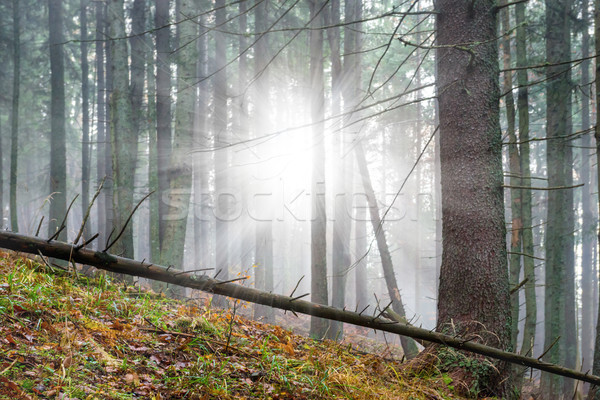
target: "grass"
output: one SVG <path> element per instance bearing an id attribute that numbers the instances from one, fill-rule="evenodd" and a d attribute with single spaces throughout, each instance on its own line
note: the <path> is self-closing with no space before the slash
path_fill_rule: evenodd
<path id="1" fill-rule="evenodd" d="M 452 382 L 444 375 L 415 376 L 405 371 L 400 363 L 388 361 L 376 354 L 363 354 L 349 346 L 328 341 L 320 342 L 296 335 L 278 326 L 262 324 L 233 314 L 233 310 L 215 310 L 203 301 L 178 302 L 152 293 L 125 288 L 101 272 L 94 279 L 63 272 L 49 271 L 43 264 L 0 251 L 0 399 L 325 399 L 457 399 L 452 390 Z"/>

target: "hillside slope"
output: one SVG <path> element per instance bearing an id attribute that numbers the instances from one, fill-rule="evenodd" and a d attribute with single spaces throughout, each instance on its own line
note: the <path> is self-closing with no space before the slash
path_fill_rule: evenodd
<path id="1" fill-rule="evenodd" d="M 444 399 L 457 398 L 452 392 L 452 380 L 446 376 L 416 376 L 402 371 L 402 366 L 375 354 L 367 354 L 354 350 L 352 345 L 317 341 L 296 335 L 278 326 L 263 324 L 235 315 L 248 304 L 239 304 L 227 311 L 216 310 L 204 301 L 177 302 L 149 292 L 141 292 L 113 284 L 103 273 L 91 279 L 79 274 L 50 270 L 42 264 L 0 251 L 0 399 L 318 399 Z"/>

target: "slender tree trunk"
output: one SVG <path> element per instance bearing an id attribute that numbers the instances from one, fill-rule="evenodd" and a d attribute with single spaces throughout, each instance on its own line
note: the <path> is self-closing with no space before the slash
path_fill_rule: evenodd
<path id="1" fill-rule="evenodd" d="M 254 124 L 255 136 L 259 137 L 266 134 L 270 129 L 269 121 L 271 109 L 271 102 L 268 94 L 270 89 L 270 79 L 268 65 L 270 58 L 268 36 L 262 36 L 256 44 L 256 57 L 254 65 L 254 76 L 258 77 L 254 83 L 255 111 Z M 256 248 L 255 271 L 255 286 L 263 290 L 273 290 L 273 223 L 270 217 L 266 220 L 255 221 Z M 255 28 L 256 34 L 261 34 L 268 29 L 268 8 L 271 1 L 265 0 L 255 8 Z M 254 314 L 255 318 L 261 318 L 267 320 L 272 319 L 274 313 L 267 307 L 256 305 Z M 259 204 L 262 211 L 271 208 L 270 199 L 266 199 Z M 257 186 L 265 190 L 270 189 L 264 186 L 267 182 L 261 182 Z"/>
<path id="2" fill-rule="evenodd" d="M 322 0 L 309 0 L 311 24 L 310 39 L 310 97 L 312 128 L 312 145 L 313 153 L 311 194 L 312 198 L 311 243 L 311 302 L 328 305 L 327 265 L 326 224 L 325 175 L 324 122 L 324 82 L 323 59 L 323 32 L 321 28 L 323 19 L 321 12 L 325 5 Z M 311 316 L 310 336 L 317 338 L 324 338 L 329 329 L 329 321 Z"/>
<path id="3" fill-rule="evenodd" d="M 105 46 L 104 42 L 105 22 L 105 5 L 101 2 L 96 2 L 95 7 L 96 27 L 95 60 L 97 80 L 97 123 L 96 127 L 97 133 L 97 182 L 98 186 L 107 175 L 105 163 L 106 137 L 106 106 L 105 101 L 106 97 L 105 72 Z M 99 194 L 97 201 L 97 211 L 98 229 L 99 237 L 97 243 L 97 249 L 107 242 L 106 211 L 106 187 Z"/>
<path id="4" fill-rule="evenodd" d="M 11 145 L 10 168 L 10 194 L 9 192 L 11 231 L 18 232 L 17 195 L 18 142 L 20 82 L 20 23 L 21 9 L 19 0 L 13 0 L 13 92 L 11 122 Z"/>
<path id="5" fill-rule="evenodd" d="M 526 311 L 521 354 L 531 355 L 533 351 L 537 319 L 537 305 L 535 289 L 536 278 L 535 271 L 532 208 L 532 195 L 530 189 L 523 189 L 521 193 L 522 210 L 521 214 L 522 224 L 522 250 L 525 255 L 523 259 L 524 277 L 526 281 L 524 289 L 525 291 Z M 529 110 L 527 69 L 519 69 L 517 73 L 518 87 L 518 97 L 517 102 L 519 126 L 519 144 L 521 167 L 521 183 L 523 187 L 531 187 L 530 151 L 529 144 Z M 528 65 L 527 58 L 525 16 L 525 4 L 518 4 L 515 6 L 516 12 L 516 45 L 517 67 L 523 67 Z"/>
<path id="6" fill-rule="evenodd" d="M 505 102 L 507 121 L 507 133 L 509 141 L 508 149 L 509 161 L 510 185 L 515 188 L 510 188 L 512 222 L 510 236 L 511 240 L 510 247 L 511 253 L 509 257 L 509 284 L 512 292 L 511 297 L 511 340 L 512 346 L 516 352 L 519 320 L 519 290 L 511 289 L 518 287 L 521 268 L 522 223 L 521 210 L 521 190 L 517 188 L 522 186 L 521 178 L 520 157 L 515 130 L 515 104 L 512 92 L 512 73 L 509 69 L 511 68 L 511 50 L 510 45 L 511 37 L 507 34 L 510 30 L 509 15 L 509 8 L 504 8 L 501 12 L 502 34 L 505 35 L 502 41 L 503 59 L 503 68 L 508 71 L 503 72 L 503 92 L 506 93 Z M 505 4 L 507 0 L 502 0 Z"/>
<path id="7" fill-rule="evenodd" d="M 544 348 L 550 348 L 557 338 L 562 337 L 544 356 L 544 361 L 563 364 L 573 369 L 576 353 L 574 294 L 574 241 L 573 237 L 574 225 L 573 194 L 572 190 L 553 190 L 548 192 L 548 204 L 545 243 L 546 254 L 545 311 L 545 327 Z M 572 151 L 568 137 L 571 132 L 571 98 L 570 65 L 551 65 L 546 70 L 547 84 L 546 88 L 547 108 L 547 151 L 548 187 L 572 186 Z M 549 64 L 565 62 L 571 58 L 570 45 L 569 12 L 572 2 L 565 0 L 546 0 L 546 57 Z M 543 374 L 541 384 L 543 394 L 549 399 L 562 392 L 568 397 L 572 396 L 573 382 L 548 374 Z"/>
<path id="8" fill-rule="evenodd" d="M 228 145 L 231 140 L 228 133 L 227 82 L 227 71 L 224 67 L 227 61 L 226 55 L 227 39 L 224 33 L 219 31 L 214 31 L 215 43 L 215 67 L 220 70 L 213 78 L 214 103 L 213 124 L 215 147 L 218 149 L 215 156 L 215 188 L 216 192 L 215 205 L 217 209 L 216 228 L 216 244 L 215 248 L 216 266 L 220 279 L 228 280 L 229 275 L 229 238 L 228 225 L 229 199 L 227 191 L 229 182 L 228 171 L 230 166 Z M 226 17 L 225 0 L 215 0 L 215 24 L 219 27 L 225 23 Z M 216 304 L 220 306 L 226 306 L 225 298 L 218 297 Z"/>
<path id="9" fill-rule="evenodd" d="M 149 238 L 150 262 L 158 262 L 160 255 L 159 196 L 158 173 L 158 168 L 159 164 L 158 157 L 158 145 L 156 125 L 156 92 L 155 65 L 153 57 L 147 57 L 147 69 L 146 73 L 147 79 L 147 96 L 148 100 L 147 111 L 149 142 L 148 184 L 150 191 L 155 193 L 149 198 L 149 206 L 150 210 L 149 217 Z M 152 48 L 151 38 L 148 41 L 148 48 Z"/>
<path id="10" fill-rule="evenodd" d="M 333 227 L 332 254 L 332 306 L 338 308 L 345 307 L 346 291 L 347 269 L 350 265 L 349 246 L 349 235 L 350 225 L 347 201 L 347 182 L 351 157 L 346 155 L 345 146 L 345 131 L 336 134 L 334 138 L 334 150 L 333 157 L 336 165 L 335 170 L 339 171 L 334 178 L 334 191 L 335 217 Z M 326 25 L 335 26 L 326 30 L 330 50 L 332 82 L 332 106 L 331 111 L 332 115 L 340 115 L 342 110 L 342 66 L 340 52 L 340 30 L 339 26 L 340 20 L 340 0 L 332 0 L 329 6 L 324 9 Z M 343 324 L 337 321 L 331 321 L 328 333 L 328 338 L 340 340 L 343 338 Z"/>
<path id="11" fill-rule="evenodd" d="M 177 26 L 179 36 L 183 43 L 192 43 L 177 50 L 177 85 L 179 89 L 175 111 L 175 132 L 169 170 L 171 171 L 169 204 L 166 216 L 164 237 L 162 242 L 170 244 L 162 248 L 160 260 L 162 265 L 172 265 L 179 266 L 183 265 L 184 248 L 192 185 L 192 155 L 189 151 L 193 143 L 193 122 L 196 91 L 195 85 L 196 73 L 197 49 L 193 42 L 197 37 L 197 24 L 191 20 L 180 22 Z M 193 15 L 196 9 L 195 0 L 181 0 L 180 9 L 181 16 Z"/>
<path id="12" fill-rule="evenodd" d="M 0 229 L 5 229 L 4 220 L 4 169 L 2 159 L 3 161 L 2 141 L 3 143 L 3 134 L 1 122 L 2 116 L 0 112 Z"/>
<path id="13" fill-rule="evenodd" d="M 373 189 L 362 144 L 359 142 L 355 147 L 356 156 L 358 169 L 361 176 L 370 214 L 371 221 L 377 244 L 381 259 L 381 262 L 385 280 L 389 295 L 392 302 L 392 310 L 402 318 L 406 318 L 406 314 L 395 274 L 392 259 L 385 236 L 385 232 L 383 228 L 383 222 L 379 214 L 379 210 Z M 414 358 L 419 353 L 415 342 L 411 339 L 407 337 L 401 336 L 400 339 L 404 353 L 408 359 Z"/>
<path id="14" fill-rule="evenodd" d="M 82 173 L 81 192 L 82 215 L 85 215 L 89 204 L 90 171 L 91 167 L 90 156 L 90 140 L 89 103 L 89 73 L 88 52 L 87 11 L 88 0 L 80 0 L 80 33 L 81 41 L 80 45 L 81 57 L 81 67 L 82 85 L 81 89 L 82 103 Z M 88 222 L 85 227 L 83 238 L 88 239 L 91 235 L 91 228 Z"/>
<path id="15" fill-rule="evenodd" d="M 600 374 L 600 308 L 599 306 L 597 312 L 596 333 L 594 347 L 592 374 Z M 600 54 L 600 0 L 595 0 L 594 4 L 595 50 L 595 54 Z M 596 117 L 600 116 L 600 79 L 595 79 L 595 95 Z M 600 161 L 600 125 L 597 120 L 595 127 L 596 155 Z M 600 400 L 600 386 L 591 386 L 588 395 L 588 400 Z M 596 177 L 598 184 L 600 189 L 600 164 L 596 162 Z M 600 76 L 600 63 L 596 62 L 595 73 L 596 78 Z M 600 229 L 597 233 L 597 242 L 600 246 Z M 600 212 L 600 198 L 596 208 Z M 598 301 L 598 294 L 596 297 Z"/>
<path id="16" fill-rule="evenodd" d="M 119 232 L 124 229 L 123 234 L 116 244 L 116 252 L 130 258 L 134 255 L 132 223 L 124 226 L 133 209 L 133 197 L 134 179 L 137 156 L 137 134 L 134 130 L 132 106 L 130 95 L 127 41 L 122 40 L 116 40 L 111 43 L 111 61 L 110 65 L 112 80 L 112 90 L 109 103 L 113 174 L 114 185 L 113 189 L 114 225 Z M 108 7 L 109 37 L 114 38 L 122 38 L 126 36 L 125 25 L 124 0 L 110 0 Z"/>
<path id="17" fill-rule="evenodd" d="M 438 41 L 437 59 L 439 104 L 443 234 L 443 252 L 438 300 L 438 329 L 502 349 L 510 349 L 510 305 L 507 269 L 502 170 L 502 145 L 499 118 L 498 52 L 496 43 L 497 31 L 495 1 L 457 2 L 450 0 L 438 0 L 436 5 Z M 479 376 L 488 383 L 489 391 L 499 396 L 507 394 L 509 369 L 505 363 L 496 363 L 496 368 L 489 370 L 488 376 Z M 455 46 L 475 42 L 481 44 L 466 51 Z"/>
<path id="18" fill-rule="evenodd" d="M 168 168 L 170 159 L 172 135 L 171 132 L 171 82 L 170 49 L 169 41 L 170 39 L 170 27 L 166 26 L 169 21 L 169 14 L 170 0 L 155 0 L 155 7 L 156 49 L 156 110 L 158 153 L 158 170 L 159 190 L 157 194 L 159 199 L 159 218 L 161 245 L 165 227 L 165 216 L 167 212 L 167 205 L 165 201 L 168 197 L 169 181 L 169 173 Z"/>
<path id="19" fill-rule="evenodd" d="M 581 263 L 582 267 L 581 288 L 582 303 L 581 308 L 581 339 L 582 371 L 588 371 L 592 369 L 593 339 L 593 327 L 594 317 L 593 310 L 594 299 L 593 295 L 594 267 L 592 256 L 595 238 L 594 232 L 595 224 L 592 209 L 592 193 L 591 188 L 592 184 L 590 174 L 591 169 L 590 158 L 594 155 L 590 150 L 591 144 L 591 134 L 585 133 L 581 140 L 581 181 L 584 185 L 582 189 L 582 256 Z M 581 67 L 582 107 L 581 130 L 585 132 L 590 129 L 590 101 L 592 94 L 590 78 L 590 60 L 583 60 Z M 588 0 L 582 0 L 582 19 L 584 26 L 582 33 L 582 58 L 589 58 L 590 39 L 588 28 L 590 22 L 588 9 L 589 5 Z"/>
<path id="20" fill-rule="evenodd" d="M 53 236 L 59 227 L 66 214 L 66 147 L 65 114 L 64 67 L 63 5 L 61 0 L 49 0 L 49 38 L 51 73 L 51 137 L 50 188 L 50 192 L 53 198 L 50 204 L 49 236 Z M 58 240 L 67 240 L 67 230 L 65 227 L 58 236 Z"/>
<path id="21" fill-rule="evenodd" d="M 193 176 L 194 212 L 194 224 L 195 262 L 199 265 L 204 266 L 208 261 L 207 253 L 209 252 L 208 241 L 208 220 L 203 205 L 206 200 L 206 196 L 208 193 L 208 184 L 209 152 L 203 152 L 194 155 Z M 197 41 L 198 60 L 197 65 L 197 79 L 202 80 L 198 85 L 198 101 L 195 111 L 194 147 L 202 149 L 208 147 L 208 143 L 207 120 L 206 116 L 208 107 L 208 90 L 206 82 L 204 79 L 207 74 L 208 55 L 207 38 L 207 34 L 203 27 L 205 24 L 205 17 L 201 15 L 199 18 L 200 26 L 200 35 Z M 202 13 L 202 4 L 200 1 L 196 12 Z"/>

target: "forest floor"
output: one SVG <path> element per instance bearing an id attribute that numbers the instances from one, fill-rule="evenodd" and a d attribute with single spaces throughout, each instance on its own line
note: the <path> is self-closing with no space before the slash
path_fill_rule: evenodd
<path id="1" fill-rule="evenodd" d="M 232 310 L 217 310 L 202 300 L 182 302 L 169 299 L 149 291 L 142 292 L 114 284 L 102 273 L 91 279 L 80 274 L 51 270 L 43 264 L 5 252 L 0 252 L 0 399 L 340 399 L 456 399 L 449 376 L 434 373 L 416 376 L 391 358 L 395 352 L 365 353 L 354 344 L 312 340 L 277 326 L 259 323 L 239 316 Z M 242 311 L 243 304 L 234 308 Z M 363 338 L 361 345 L 369 341 Z"/>

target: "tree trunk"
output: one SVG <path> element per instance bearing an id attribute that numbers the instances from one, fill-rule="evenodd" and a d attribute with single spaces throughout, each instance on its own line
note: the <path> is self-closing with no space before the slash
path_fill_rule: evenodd
<path id="1" fill-rule="evenodd" d="M 159 218 L 161 245 L 165 227 L 165 216 L 167 212 L 167 205 L 165 201 L 168 197 L 169 181 L 169 173 L 168 169 L 170 160 L 172 135 L 171 132 L 171 80 L 170 49 L 169 41 L 170 39 L 170 27 L 168 27 L 170 0 L 155 0 L 155 7 L 156 51 L 156 110 L 158 153 L 158 183 L 159 190 L 157 194 L 159 201 Z"/>
<path id="2" fill-rule="evenodd" d="M 497 30 L 495 1 L 457 2 L 450 0 L 439 0 L 436 5 L 438 41 L 437 57 L 440 133 L 440 147 L 443 229 L 443 251 L 438 299 L 438 329 L 504 349 L 510 349 L 510 307 L 507 271 L 502 169 L 502 146 L 499 117 L 498 52 L 496 44 Z M 500 362 L 484 376 L 479 377 L 480 383 L 486 385 L 489 392 L 499 396 L 507 393 L 509 368 Z M 464 43 L 479 43 L 467 49 L 460 47 Z"/>
<path id="3" fill-rule="evenodd" d="M 587 133 L 591 126 L 590 119 L 590 101 L 592 94 L 590 78 L 590 60 L 583 60 L 581 67 L 581 80 L 582 94 L 581 99 L 582 103 L 581 130 L 585 132 L 581 139 L 581 183 L 583 183 L 582 194 L 582 243 L 581 266 L 582 270 L 581 285 L 581 339 L 582 371 L 590 371 L 592 367 L 593 341 L 593 327 L 594 317 L 593 310 L 594 306 L 593 287 L 594 277 L 593 250 L 595 238 L 594 231 L 595 224 L 592 209 L 592 192 L 591 188 L 592 184 L 590 175 L 591 167 L 590 158 L 594 156 L 591 150 L 591 134 Z M 588 8 L 588 0 L 582 0 L 582 20 L 585 27 L 582 31 L 582 58 L 589 58 L 590 39 L 588 28 L 590 22 Z"/>
<path id="4" fill-rule="evenodd" d="M 386 284 L 391 301 L 393 311 L 401 317 L 406 319 L 406 315 L 395 274 L 391 255 L 387 243 L 383 226 L 372 185 L 362 144 L 360 142 L 355 145 L 355 150 L 358 168 L 361 176 L 370 214 L 370 217 L 378 248 L 380 254 L 382 267 Z M 400 338 L 404 353 L 408 359 L 414 358 L 419 353 L 415 343 L 412 339 L 405 337 Z"/>
<path id="5" fill-rule="evenodd" d="M 597 311 L 596 334 L 594 346 L 594 350 L 592 374 L 600 374 L 600 308 L 599 306 Z M 595 54 L 600 54 L 600 0 L 595 0 L 594 4 L 595 50 Z M 595 79 L 595 86 L 596 116 L 600 115 L 600 79 Z M 588 400 L 600 400 L 600 384 L 594 386 L 591 386 L 588 395 Z M 600 161 L 600 124 L 596 123 L 595 129 L 596 155 Z M 598 184 L 600 189 L 600 164 L 596 162 L 596 177 Z M 596 78 L 600 76 L 600 63 L 596 62 L 595 74 Z M 600 231 L 597 231 L 597 242 L 600 247 Z M 596 208 L 600 213 L 600 198 Z"/>
<path id="6" fill-rule="evenodd" d="M 107 177 L 106 165 L 105 165 L 107 141 L 106 122 L 106 102 L 105 67 L 105 45 L 104 41 L 105 23 L 105 5 L 101 2 L 96 2 L 95 6 L 96 28 L 95 59 L 97 82 L 97 123 L 96 127 L 97 135 L 97 184 Z M 99 236 L 97 243 L 97 249 L 107 242 L 106 193 L 107 191 L 105 186 L 99 194 L 97 201 L 97 215 L 98 225 L 97 229 Z"/>
<path id="7" fill-rule="evenodd" d="M 537 320 L 537 305 L 535 289 L 536 278 L 535 271 L 532 207 L 532 195 L 530 189 L 522 189 L 521 195 L 522 210 L 521 214 L 522 222 L 522 248 L 525 255 L 523 259 L 524 277 L 526 281 L 524 289 L 525 293 L 526 311 L 521 354 L 527 355 L 533 352 Z M 518 92 L 517 106 L 518 110 L 521 171 L 521 183 L 523 187 L 531 187 L 530 151 L 529 142 L 529 110 L 527 69 L 517 70 Z M 516 4 L 516 45 L 517 67 L 523 67 L 527 65 L 526 31 L 525 22 L 525 4 Z"/>
<path id="8" fill-rule="evenodd" d="M 49 0 L 49 38 L 51 73 L 51 137 L 50 188 L 50 192 L 53 198 L 50 204 L 49 236 L 54 235 L 66 214 L 66 153 L 65 108 L 64 67 L 63 5 L 61 0 Z M 58 238 L 64 241 L 67 237 L 67 228 L 60 232 Z"/>
<path id="9" fill-rule="evenodd" d="M 10 167 L 10 189 L 9 194 L 11 230 L 18 233 L 17 194 L 18 144 L 20 82 L 20 23 L 21 9 L 19 0 L 13 0 L 13 91 L 11 121 L 11 144 Z"/>
<path id="10" fill-rule="evenodd" d="M 229 197 L 227 192 L 229 183 L 228 170 L 230 166 L 228 145 L 230 141 L 228 130 L 228 113 L 227 102 L 228 98 L 227 87 L 227 70 L 225 66 L 227 62 L 226 55 L 227 39 L 224 33 L 219 31 L 214 31 L 215 43 L 215 66 L 217 71 L 213 77 L 213 102 L 214 106 L 213 119 L 213 131 L 216 150 L 215 161 L 215 206 L 217 210 L 216 227 L 216 270 L 220 279 L 228 280 L 229 274 L 229 236 L 228 227 Z M 215 0 L 215 25 L 220 28 L 226 20 L 225 0 Z M 225 298 L 216 298 L 216 305 L 223 307 L 227 304 Z"/>
<path id="11" fill-rule="evenodd" d="M 311 243 L 311 302 L 328 305 L 326 228 L 325 169 L 324 118 L 324 82 L 323 59 L 323 40 L 322 21 L 322 9 L 325 5 L 322 0 L 309 0 L 311 25 L 310 38 L 310 99 L 312 130 L 312 145 L 313 153 L 311 194 L 312 198 Z M 310 337 L 324 338 L 329 329 L 329 321 L 313 317 L 311 317 Z"/>
<path id="12" fill-rule="evenodd" d="M 546 257 L 545 308 L 545 327 L 544 348 L 549 348 L 560 335 L 561 339 L 544 356 L 545 361 L 562 364 L 574 368 L 576 352 L 574 296 L 574 241 L 573 237 L 574 225 L 573 194 L 572 190 L 549 190 L 545 242 Z M 546 111 L 547 125 L 547 155 L 548 187 L 572 186 L 572 167 L 573 159 L 570 141 L 567 137 L 571 132 L 571 99 L 570 64 L 548 66 L 546 70 L 547 83 L 546 90 L 547 107 Z M 570 60 L 570 43 L 569 14 L 572 2 L 565 0 L 546 0 L 546 59 L 550 65 Z M 542 391 L 549 400 L 559 393 L 564 393 L 568 398 L 572 396 L 573 381 L 567 382 L 550 374 L 543 374 L 541 383 Z"/>
<path id="13" fill-rule="evenodd" d="M 521 268 L 522 222 L 521 211 L 521 177 L 520 158 L 515 129 L 515 105 L 512 90 L 511 51 L 510 44 L 511 38 L 508 33 L 510 29 L 509 16 L 509 7 L 501 10 L 501 33 L 505 35 L 502 41 L 503 59 L 503 68 L 507 70 L 503 74 L 503 90 L 505 94 L 505 102 L 507 122 L 507 134 L 509 141 L 508 149 L 509 159 L 509 182 L 512 187 L 510 191 L 512 220 L 510 237 L 509 276 L 509 284 L 511 288 L 511 341 L 512 347 L 516 352 L 519 320 L 519 290 L 512 289 L 518 287 Z M 508 0 L 503 0 L 504 5 Z"/>
<path id="14" fill-rule="evenodd" d="M 89 73 L 88 52 L 87 11 L 88 0 L 80 0 L 80 33 L 81 41 L 80 45 L 81 57 L 81 70 L 82 84 L 81 88 L 82 104 L 82 170 L 81 195 L 82 215 L 86 214 L 89 205 L 90 169 L 91 165 L 90 160 L 90 134 L 89 130 L 90 126 L 89 119 Z M 87 239 L 91 237 L 91 228 L 88 222 L 84 228 L 83 239 Z"/>
<path id="15" fill-rule="evenodd" d="M 332 155 L 338 172 L 334 178 L 334 193 L 335 217 L 333 227 L 332 252 L 332 307 L 341 308 L 345 307 L 347 270 L 350 266 L 349 241 L 350 221 L 347 194 L 348 181 L 352 158 L 347 154 L 345 143 L 345 131 L 343 130 L 334 135 L 334 151 Z M 332 102 L 331 115 L 340 115 L 342 111 L 342 66 L 340 54 L 340 30 L 339 26 L 340 20 L 340 0 L 332 0 L 330 6 L 325 8 L 325 24 L 334 27 L 326 30 L 330 50 L 332 85 Z M 332 320 L 328 334 L 328 338 L 338 340 L 343 339 L 343 324 Z M 342 120 L 333 126 L 342 125 Z"/>
<path id="16" fill-rule="evenodd" d="M 166 217 L 163 243 L 168 243 L 168 246 L 163 246 L 160 259 L 162 265 L 183 265 L 184 248 L 192 185 L 192 154 L 189 150 L 193 147 L 193 122 L 195 103 L 195 90 L 197 50 L 193 40 L 197 38 L 196 22 L 191 20 L 178 23 L 177 27 L 180 38 L 186 43 L 192 43 L 179 49 L 177 53 L 177 85 L 179 89 L 175 111 L 175 132 L 169 169 L 171 173 L 169 202 Z M 181 0 L 181 16 L 193 15 L 196 10 L 195 0 Z"/>

